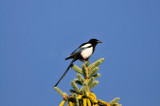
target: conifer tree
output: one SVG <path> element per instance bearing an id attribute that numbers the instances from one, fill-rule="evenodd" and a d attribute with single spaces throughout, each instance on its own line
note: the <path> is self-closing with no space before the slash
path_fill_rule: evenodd
<path id="1" fill-rule="evenodd" d="M 120 98 L 116 98 L 114 99 L 110 102 L 106 102 L 99 99 L 97 99 L 96 95 L 92 92 L 90 90 L 97 85 L 98 85 L 99 81 L 97 80 L 96 79 L 101 76 L 101 74 L 96 72 L 99 70 L 99 66 L 104 60 L 104 58 L 102 58 L 98 60 L 90 65 L 89 64 L 88 62 L 84 62 L 86 63 L 82 65 L 82 68 L 77 67 L 79 66 L 73 65 L 72 67 L 77 73 L 77 78 L 73 79 L 70 83 L 73 89 L 68 90 L 72 93 L 69 97 L 66 93 L 65 93 L 61 91 L 58 87 L 54 87 L 54 88 L 59 94 L 63 96 L 63 99 L 59 106 L 64 106 L 64 105 L 67 101 L 67 106 L 121 106 L 123 105 L 116 103 L 118 102 Z M 78 86 L 79 84 L 81 87 L 80 89 Z"/>

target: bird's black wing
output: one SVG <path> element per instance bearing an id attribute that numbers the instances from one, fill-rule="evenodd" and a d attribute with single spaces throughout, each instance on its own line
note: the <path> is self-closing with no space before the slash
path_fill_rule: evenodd
<path id="1" fill-rule="evenodd" d="M 79 46 L 76 50 L 75 50 L 69 55 L 72 55 L 79 52 L 85 48 L 82 48 L 82 46 L 83 46 L 88 43 L 83 43 L 83 44 Z"/>
<path id="2" fill-rule="evenodd" d="M 88 43 L 84 43 L 81 45 L 75 50 L 69 55 L 71 56 L 69 56 L 64 60 L 66 60 L 76 57 L 80 52 L 86 48 L 88 47 L 81 47 L 83 46 Z"/>

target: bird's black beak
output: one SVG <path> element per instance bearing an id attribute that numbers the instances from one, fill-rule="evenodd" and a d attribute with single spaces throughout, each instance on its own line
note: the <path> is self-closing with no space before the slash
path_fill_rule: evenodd
<path id="1" fill-rule="evenodd" d="M 103 42 L 98 40 L 97 43 L 101 43 Z"/>

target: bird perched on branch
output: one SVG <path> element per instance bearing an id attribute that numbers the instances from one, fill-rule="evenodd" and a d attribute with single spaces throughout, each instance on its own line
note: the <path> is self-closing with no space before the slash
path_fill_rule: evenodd
<path id="1" fill-rule="evenodd" d="M 66 74 L 71 66 L 73 65 L 73 61 L 74 62 L 77 60 L 84 61 L 88 61 L 88 60 L 94 52 L 95 48 L 98 43 L 102 43 L 102 42 L 96 39 L 90 39 L 88 42 L 84 43 L 81 45 L 75 50 L 69 55 L 71 56 L 69 56 L 64 60 L 72 59 L 72 60 L 68 67 L 64 73 L 56 84 L 55 86 L 55 88 L 58 84 Z"/>

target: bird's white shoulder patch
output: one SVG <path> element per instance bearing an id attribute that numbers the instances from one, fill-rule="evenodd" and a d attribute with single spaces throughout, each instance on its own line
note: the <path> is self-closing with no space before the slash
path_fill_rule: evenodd
<path id="1" fill-rule="evenodd" d="M 88 47 L 92 45 L 89 43 L 82 46 L 83 47 Z"/>

